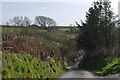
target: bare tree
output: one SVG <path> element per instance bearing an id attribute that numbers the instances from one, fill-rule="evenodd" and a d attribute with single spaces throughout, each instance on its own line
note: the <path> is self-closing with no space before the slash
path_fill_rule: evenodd
<path id="1" fill-rule="evenodd" d="M 19 16 L 15 16 L 17 17 L 14 17 L 12 21 L 15 26 L 20 26 L 20 20 Z"/>
<path id="2" fill-rule="evenodd" d="M 7 23 L 6 25 L 8 25 L 8 24 L 12 26 L 30 26 L 31 22 L 29 18 L 28 17 L 24 17 L 20 16 L 19 18 L 19 16 L 15 16 L 12 20 L 11 18 L 9 22 L 7 20 L 6 24 Z"/>
<path id="3" fill-rule="evenodd" d="M 56 22 L 52 19 L 48 17 L 42 16 L 36 16 L 35 19 L 35 24 L 37 24 L 41 26 L 42 27 L 52 27 L 56 25 Z"/>
<path id="4" fill-rule="evenodd" d="M 29 18 L 28 17 L 24 17 L 24 22 L 25 26 L 30 26 L 31 22 Z"/>

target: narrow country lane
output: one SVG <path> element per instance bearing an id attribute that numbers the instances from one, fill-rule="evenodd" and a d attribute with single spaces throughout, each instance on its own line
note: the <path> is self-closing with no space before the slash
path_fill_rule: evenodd
<path id="1" fill-rule="evenodd" d="M 66 73 L 61 76 L 60 78 L 98 78 L 91 73 L 91 72 L 81 69 L 79 69 L 73 70 L 72 69 L 70 70 Z"/>

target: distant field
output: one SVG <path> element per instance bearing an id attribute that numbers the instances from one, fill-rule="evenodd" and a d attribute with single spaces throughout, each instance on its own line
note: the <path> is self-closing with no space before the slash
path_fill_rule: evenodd
<path id="1" fill-rule="evenodd" d="M 60 31 L 70 31 L 70 28 L 59 28 Z"/>
<path id="2" fill-rule="evenodd" d="M 22 27 L 20 28 L 19 26 L 18 28 L 14 27 L 1 27 L 4 29 L 1 29 L 5 32 L 14 32 L 18 31 L 19 32 L 23 30 L 24 29 L 26 28 Z M 64 27 L 62 28 L 63 27 L 59 28 L 56 28 L 57 30 L 62 31 L 71 31 L 74 30 L 72 31 L 77 30 L 80 29 L 76 27 L 76 28 L 71 27 L 73 28 Z M 33 27 L 35 28 L 31 27 L 33 28 L 29 27 L 27 27 L 27 29 L 37 29 L 39 33 L 40 32 L 46 32 L 48 30 L 39 28 Z"/>
<path id="3" fill-rule="evenodd" d="M 39 28 L 38 32 L 46 32 L 48 30 L 40 30 Z"/>
<path id="4" fill-rule="evenodd" d="M 61 31 L 67 31 L 78 30 L 80 28 L 57 28 Z"/>
<path id="5" fill-rule="evenodd" d="M 18 28 L 6 27 L 2 27 L 2 32 L 12 33 L 17 32 L 22 32 L 23 28 Z"/>

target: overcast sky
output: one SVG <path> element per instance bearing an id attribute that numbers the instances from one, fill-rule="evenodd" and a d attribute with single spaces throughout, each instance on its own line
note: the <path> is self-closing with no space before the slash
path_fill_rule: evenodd
<path id="1" fill-rule="evenodd" d="M 66 25 L 66 26 L 71 24 L 75 24 L 75 21 L 80 22 L 80 20 L 85 20 L 85 14 L 86 16 L 85 12 L 88 12 L 89 7 L 91 7 L 93 2 L 93 1 L 97 1 L 95 0 L 65 0 L 67 1 L 63 0 L 2 0 L 2 24 L 4 21 L 4 23 L 15 16 L 25 16 L 29 17 L 34 23 L 34 17 L 39 15 L 44 16 L 45 16 L 49 17 L 53 19 L 57 22 L 58 25 Z M 118 1 L 120 0 L 111 0 L 112 4 L 111 2 L 112 8 L 115 14 L 118 14 Z"/>

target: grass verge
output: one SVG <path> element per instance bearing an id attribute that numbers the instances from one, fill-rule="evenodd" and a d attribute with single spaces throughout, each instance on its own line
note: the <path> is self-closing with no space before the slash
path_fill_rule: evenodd
<path id="1" fill-rule="evenodd" d="M 106 60 L 107 65 L 100 70 L 101 71 L 96 71 L 95 73 L 99 75 L 104 76 L 118 73 L 120 72 L 120 64 L 118 63 L 120 60 L 120 58 L 116 57 L 112 57 L 104 59 Z"/>
<path id="2" fill-rule="evenodd" d="M 56 78 L 58 77 L 65 72 L 67 71 L 63 68 L 63 66 L 67 66 L 66 62 L 62 61 L 63 60 L 56 61 L 54 58 L 50 57 L 49 61 L 41 61 L 39 58 L 31 56 L 32 55 L 26 54 L 18 54 L 20 53 L 13 54 L 7 53 L 3 53 L 2 62 L 3 60 L 2 73 L 2 77 L 5 78 Z"/>
<path id="3" fill-rule="evenodd" d="M 120 58 L 116 56 L 112 56 L 114 57 L 109 57 L 102 60 L 100 59 L 96 60 L 98 59 L 87 60 L 87 61 L 83 63 L 83 62 L 78 66 L 81 68 L 83 68 L 88 70 L 98 75 L 103 76 L 114 74 L 119 73 L 120 71 L 120 64 L 118 63 L 120 60 Z"/>

